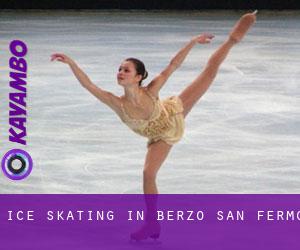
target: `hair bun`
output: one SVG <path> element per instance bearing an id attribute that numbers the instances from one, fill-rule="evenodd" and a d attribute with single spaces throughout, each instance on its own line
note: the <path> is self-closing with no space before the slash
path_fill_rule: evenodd
<path id="1" fill-rule="evenodd" d="M 142 81 L 147 78 L 148 74 L 148 72 L 146 71 L 144 63 L 138 59 L 134 58 L 128 58 L 124 61 L 129 61 L 133 63 L 135 67 L 136 71 L 137 76 L 138 75 L 141 75 L 142 77 L 142 78 L 139 83 L 139 86 L 141 86 Z"/>
<path id="2" fill-rule="evenodd" d="M 143 77 L 143 80 L 147 78 L 148 76 L 148 72 L 145 70 Z"/>

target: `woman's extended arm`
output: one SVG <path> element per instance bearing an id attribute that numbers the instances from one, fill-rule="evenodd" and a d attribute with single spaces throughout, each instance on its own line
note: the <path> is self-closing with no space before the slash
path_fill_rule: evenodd
<path id="1" fill-rule="evenodd" d="M 206 43 L 210 43 L 211 39 L 214 37 L 213 35 L 204 33 L 205 34 L 202 34 L 192 38 L 178 53 L 174 56 L 167 67 L 157 76 L 152 80 L 148 86 L 148 90 L 152 92 L 155 96 L 157 96 L 159 91 L 164 84 L 172 73 L 180 66 L 192 48 L 198 43 L 202 44 Z"/>
<path id="2" fill-rule="evenodd" d="M 111 93 L 100 88 L 93 83 L 91 81 L 89 78 L 79 67 L 71 58 L 63 54 L 57 53 L 52 55 L 51 56 L 51 61 L 55 60 L 68 64 L 81 85 L 102 102 L 109 106 L 110 107 L 118 113 L 120 110 L 121 103 L 120 98 L 116 96 Z"/>

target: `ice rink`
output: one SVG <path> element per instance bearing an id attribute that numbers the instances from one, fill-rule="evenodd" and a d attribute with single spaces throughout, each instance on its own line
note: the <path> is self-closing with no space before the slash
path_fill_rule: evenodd
<path id="1" fill-rule="evenodd" d="M 123 89 L 117 84 L 116 73 L 122 60 L 128 57 L 136 57 L 145 62 L 149 75 L 146 84 L 163 69 L 180 48 L 194 36 L 203 32 L 210 32 L 216 36 L 212 43 L 207 45 L 197 45 L 191 52 L 181 67 L 171 76 L 161 92 L 161 99 L 178 94 L 200 73 L 211 54 L 225 39 L 231 28 L 243 12 L 222 11 L 176 12 L 60 11 L 2 11 L 0 17 L 0 78 L 0 141 L 0 155 L 18 146 L 8 142 L 8 115 L 9 69 L 8 62 L 10 55 L 8 47 L 10 42 L 15 39 L 23 40 L 28 45 L 28 98 L 27 147 L 22 147 L 32 155 L 34 166 L 31 176 L 22 181 L 12 181 L 0 174 L 0 193 L 142 193 L 142 173 L 147 139 L 137 135 L 127 128 L 113 112 L 84 89 L 74 77 L 67 65 L 57 62 L 50 62 L 50 55 L 55 52 L 62 52 L 72 57 L 98 86 L 119 95 L 123 95 Z M 272 12 L 260 11 L 257 17 L 257 22 L 242 42 L 234 48 L 222 66 L 214 83 L 187 118 L 185 134 L 182 140 L 174 146 L 158 175 L 158 185 L 161 193 L 300 193 L 300 12 Z"/>

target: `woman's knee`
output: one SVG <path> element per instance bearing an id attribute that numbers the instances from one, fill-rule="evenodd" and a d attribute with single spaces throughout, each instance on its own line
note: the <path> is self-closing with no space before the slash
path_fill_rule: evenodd
<path id="1" fill-rule="evenodd" d="M 214 79 L 218 71 L 220 64 L 212 60 L 209 60 L 209 61 L 206 66 L 204 71 L 207 78 L 210 78 L 212 80 Z"/>
<path id="2" fill-rule="evenodd" d="M 145 182 L 151 182 L 155 181 L 157 173 L 155 173 L 157 172 L 150 169 L 147 169 L 147 168 L 143 170 L 143 178 Z"/>

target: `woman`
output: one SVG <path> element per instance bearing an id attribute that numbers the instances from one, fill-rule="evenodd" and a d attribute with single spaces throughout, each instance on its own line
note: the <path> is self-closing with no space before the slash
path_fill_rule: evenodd
<path id="1" fill-rule="evenodd" d="M 206 66 L 201 74 L 177 96 L 174 96 L 162 101 L 158 98 L 160 90 L 170 76 L 182 63 L 190 51 L 197 43 L 202 44 L 210 43 L 214 36 L 210 34 L 201 34 L 191 39 L 176 55 L 170 62 L 168 66 L 145 87 L 141 86 L 142 81 L 146 78 L 148 74 L 143 63 L 137 59 L 133 58 L 129 58 L 122 62 L 117 75 L 118 82 L 124 89 L 124 95 L 119 97 L 96 86 L 71 58 L 63 54 L 58 53 L 51 55 L 51 60 L 56 60 L 68 64 L 83 87 L 84 87 L 101 101 L 106 104 L 118 114 L 122 121 L 139 134 L 149 138 L 148 145 L 148 150 L 145 161 L 143 175 L 143 186 L 144 194 L 157 194 L 156 177 L 158 171 L 174 144 L 179 141 L 182 136 L 184 128 L 184 120 L 187 115 L 195 104 L 206 91 L 214 79 L 220 66 L 233 46 L 240 41 L 254 22 L 256 18 L 256 12 L 243 15 L 231 32 L 228 38 L 215 52 L 210 58 Z M 156 228 L 150 232 L 142 232 L 142 238 L 146 238 L 154 235 L 154 231 L 160 231 Z M 146 202 L 148 210 L 154 210 L 156 202 Z"/>

